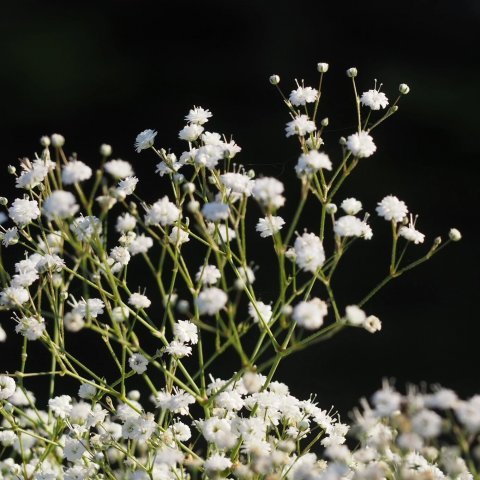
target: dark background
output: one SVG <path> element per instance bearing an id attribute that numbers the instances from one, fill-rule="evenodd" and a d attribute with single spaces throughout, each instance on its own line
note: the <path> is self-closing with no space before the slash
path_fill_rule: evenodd
<path id="1" fill-rule="evenodd" d="M 157 145 L 181 153 L 183 146 L 176 136 L 191 105 L 201 105 L 215 113 L 208 129 L 232 135 L 243 150 L 237 161 L 285 181 L 291 193 L 282 215 L 288 216 L 295 204 L 296 182 L 292 170 L 299 154 L 294 139 L 285 139 L 284 126 L 289 116 L 267 76 L 277 72 L 287 93 L 294 87 L 294 78 L 304 79 L 307 85 L 317 86 L 316 62 L 328 62 L 331 68 L 325 79 L 320 115 L 331 119 L 324 136 L 330 156 L 338 161 L 338 137 L 354 132 L 356 120 L 350 83 L 343 72 L 353 65 L 359 69 L 359 91 L 370 90 L 376 77 L 391 100 L 395 98 L 399 82 L 409 83 L 412 92 L 401 101 L 399 112 L 374 135 L 379 151 L 364 162 L 336 199 L 353 195 L 362 200 L 365 210 L 373 213 L 377 201 L 390 192 L 401 197 L 419 217 L 418 228 L 428 236 L 422 251 L 426 251 L 437 234 L 446 237 L 451 226 L 459 227 L 465 238 L 431 261 L 393 283 L 369 304 L 366 311 L 379 315 L 384 329 L 376 336 L 354 329 L 285 361 L 278 378 L 288 382 L 294 394 L 305 396 L 314 391 L 325 408 L 333 403 L 344 413 L 361 396 L 368 396 L 380 385 L 382 377 L 396 378 L 399 387 L 411 382 L 441 383 L 469 395 L 480 391 L 478 372 L 478 321 L 479 252 L 476 228 L 478 222 L 479 94 L 478 30 L 480 26 L 480 3 L 476 1 L 425 0 L 385 2 L 281 1 L 213 1 L 151 2 L 141 1 L 65 2 L 20 0 L 3 4 L 0 19 L 0 83 L 1 107 L 0 124 L 2 181 L 0 194 L 14 194 L 5 166 L 41 150 L 37 141 L 42 134 L 61 133 L 67 138 L 66 149 L 92 165 L 99 161 L 98 148 L 103 141 L 113 145 L 115 158 L 130 160 L 142 181 L 140 193 L 152 201 L 164 194 L 153 171 L 156 161 L 150 153 L 137 155 L 132 148 L 136 134 L 146 128 L 158 129 Z M 357 301 L 384 275 L 388 260 L 388 223 L 373 218 L 374 240 L 357 245 L 340 270 L 338 286 L 342 306 Z M 10 369 L 15 354 L 1 344 L 0 361 Z M 269 271 L 259 272 L 259 281 L 269 302 Z M 258 241 L 259 256 L 267 243 Z"/>

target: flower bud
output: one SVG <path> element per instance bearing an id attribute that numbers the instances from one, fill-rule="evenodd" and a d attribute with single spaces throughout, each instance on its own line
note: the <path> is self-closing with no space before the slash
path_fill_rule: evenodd
<path id="1" fill-rule="evenodd" d="M 327 63 L 317 63 L 317 68 L 318 72 L 322 73 L 326 73 L 327 72 L 329 68 L 329 64 Z"/>
<path id="2" fill-rule="evenodd" d="M 42 136 L 40 139 L 40 143 L 43 147 L 47 147 L 51 144 L 50 139 L 48 136 Z"/>
<path id="3" fill-rule="evenodd" d="M 184 184 L 182 188 L 184 192 L 191 194 L 195 192 L 196 188 L 195 184 L 191 182 L 188 182 Z"/>
<path id="4" fill-rule="evenodd" d="M 321 120 L 321 126 L 326 127 L 329 125 L 329 121 L 328 117 L 326 117 Z"/>
<path id="5" fill-rule="evenodd" d="M 5 197 L 0 197 L 0 205 L 5 206 L 8 204 L 8 199 Z"/>
<path id="6" fill-rule="evenodd" d="M 249 178 L 253 179 L 255 176 L 255 171 L 253 169 L 249 169 L 251 170 L 248 170 L 247 174 Z"/>
<path id="7" fill-rule="evenodd" d="M 131 400 L 135 401 L 139 401 L 141 396 L 140 392 L 137 390 L 132 390 L 127 393 L 127 397 Z"/>
<path id="8" fill-rule="evenodd" d="M 442 238 L 439 236 L 435 238 L 433 243 L 433 247 L 436 248 L 442 243 Z"/>
<path id="9" fill-rule="evenodd" d="M 198 212 L 200 208 L 200 203 L 194 199 L 187 204 L 187 208 L 189 212 L 194 213 Z"/>
<path id="10" fill-rule="evenodd" d="M 280 81 L 280 77 L 277 75 L 271 75 L 269 78 L 270 83 L 273 85 L 278 85 Z"/>
<path id="11" fill-rule="evenodd" d="M 458 229 L 454 228 L 451 228 L 449 232 L 449 236 L 450 240 L 455 241 L 453 242 L 460 241 L 462 237 L 461 233 Z"/>
<path id="12" fill-rule="evenodd" d="M 403 83 L 399 85 L 399 90 L 400 94 L 405 95 L 409 93 L 410 89 L 410 87 L 406 84 Z"/>
<path id="13" fill-rule="evenodd" d="M 188 300 L 182 299 L 178 301 L 176 306 L 177 310 L 180 314 L 188 314 L 190 307 Z"/>
<path id="14" fill-rule="evenodd" d="M 330 203 L 326 205 L 326 213 L 330 215 L 332 215 L 336 213 L 338 209 L 336 205 L 334 203 Z"/>
<path id="15" fill-rule="evenodd" d="M 393 105 L 391 108 L 390 106 L 389 113 L 393 113 L 397 112 L 399 107 L 397 105 Z"/>
<path id="16" fill-rule="evenodd" d="M 339 143 L 341 146 L 345 146 L 347 141 L 345 137 L 342 136 L 341 138 L 340 136 Z"/>
<path id="17" fill-rule="evenodd" d="M 290 316 L 293 310 L 293 307 L 290 305 L 284 305 L 281 310 L 283 315 Z"/>
<path id="18" fill-rule="evenodd" d="M 100 154 L 104 157 L 108 157 L 112 155 L 112 149 L 111 145 L 107 144 L 102 144 L 100 147 Z"/>
<path id="19" fill-rule="evenodd" d="M 354 67 L 347 69 L 346 73 L 348 77 L 353 78 L 357 76 L 358 74 L 358 73 L 357 69 Z"/>
<path id="20" fill-rule="evenodd" d="M 173 175 L 173 181 L 178 184 L 180 184 L 184 182 L 185 181 L 185 177 L 184 175 L 180 173 L 177 173 Z"/>
<path id="21" fill-rule="evenodd" d="M 8 173 L 11 174 L 15 174 L 16 172 L 16 167 L 15 167 L 11 165 L 9 165 L 8 168 Z"/>
<path id="22" fill-rule="evenodd" d="M 62 148 L 65 143 L 65 139 L 62 135 L 54 133 L 54 134 L 51 135 L 51 141 L 52 145 L 56 148 Z"/>

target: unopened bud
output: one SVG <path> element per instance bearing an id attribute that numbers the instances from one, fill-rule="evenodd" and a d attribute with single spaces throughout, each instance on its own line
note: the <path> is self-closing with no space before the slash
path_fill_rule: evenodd
<path id="1" fill-rule="evenodd" d="M 346 138 L 342 136 L 341 138 L 340 136 L 339 143 L 341 146 L 345 146 L 347 142 Z"/>
<path id="2" fill-rule="evenodd" d="M 190 308 L 188 300 L 182 299 L 178 301 L 176 306 L 177 310 L 180 314 L 186 314 L 189 312 Z"/>
<path id="3" fill-rule="evenodd" d="M 195 184 L 191 182 L 188 182 L 184 184 L 182 188 L 184 192 L 191 194 L 195 192 L 196 188 Z"/>
<path id="4" fill-rule="evenodd" d="M 187 208 L 189 212 L 194 213 L 198 212 L 200 208 L 200 203 L 194 199 L 187 204 Z"/>
<path id="5" fill-rule="evenodd" d="M 54 134 L 51 135 L 51 141 L 52 145 L 56 148 L 62 148 L 65 143 L 65 139 L 62 135 L 54 133 Z"/>
<path id="6" fill-rule="evenodd" d="M 107 144 L 102 144 L 100 147 L 100 154 L 104 157 L 108 157 L 112 155 L 112 149 L 111 145 Z"/>
<path id="7" fill-rule="evenodd" d="M 5 197 L 0 197 L 0 205 L 5 206 L 8 204 L 8 199 Z"/>
<path id="8" fill-rule="evenodd" d="M 330 215 L 332 215 L 336 213 L 338 209 L 336 205 L 333 203 L 328 203 L 326 206 L 326 213 Z"/>
<path id="9" fill-rule="evenodd" d="M 280 82 L 280 77 L 277 75 L 271 75 L 269 78 L 270 83 L 273 85 L 278 85 Z"/>
<path id="10" fill-rule="evenodd" d="M 40 139 L 40 143 L 43 147 L 47 147 L 51 144 L 50 139 L 48 136 L 42 136 Z"/>
<path id="11" fill-rule="evenodd" d="M 318 72 L 323 73 L 327 72 L 329 68 L 329 64 L 327 63 L 317 63 L 317 68 Z"/>
<path id="12" fill-rule="evenodd" d="M 442 238 L 439 236 L 435 238 L 433 244 L 436 249 L 442 242 Z"/>
<path id="13" fill-rule="evenodd" d="M 251 170 L 248 170 L 247 174 L 249 178 L 254 178 L 255 176 L 256 175 L 254 170 L 253 169 L 249 169 Z"/>
<path id="14" fill-rule="evenodd" d="M 15 167 L 11 165 L 9 165 L 7 170 L 8 170 L 9 175 L 10 174 L 15 174 L 16 172 L 16 167 Z"/>
<path id="15" fill-rule="evenodd" d="M 403 83 L 399 85 L 399 90 L 400 94 L 405 95 L 409 93 L 410 91 L 410 87 L 406 84 Z"/>
<path id="16" fill-rule="evenodd" d="M 348 77 L 353 78 L 357 76 L 358 74 L 358 73 L 357 69 L 354 67 L 347 69 L 346 73 Z"/>
<path id="17" fill-rule="evenodd" d="M 293 307 L 290 305 L 284 305 L 281 310 L 283 315 L 290 316 L 293 310 Z"/>
<path id="18" fill-rule="evenodd" d="M 390 113 L 394 113 L 397 112 L 399 107 L 396 105 L 394 105 L 390 107 L 389 111 Z"/>
<path id="19" fill-rule="evenodd" d="M 321 120 L 321 126 L 326 127 L 329 125 L 329 121 L 328 117 L 325 117 L 325 118 Z"/>
<path id="20" fill-rule="evenodd" d="M 449 232 L 449 236 L 450 240 L 455 241 L 453 242 L 460 241 L 462 238 L 461 232 L 457 229 L 455 228 L 451 228 Z"/>

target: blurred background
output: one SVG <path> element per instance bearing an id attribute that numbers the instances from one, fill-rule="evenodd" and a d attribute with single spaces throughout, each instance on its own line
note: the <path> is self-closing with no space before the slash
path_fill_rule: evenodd
<path id="1" fill-rule="evenodd" d="M 451 226 L 461 229 L 465 239 L 391 284 L 368 304 L 367 311 L 382 318 L 383 330 L 374 336 L 355 328 L 283 362 L 278 379 L 288 382 L 293 393 L 304 397 L 314 391 L 323 408 L 335 404 L 342 413 L 349 410 L 360 396 L 369 396 L 381 383 L 382 377 L 394 378 L 401 389 L 409 382 L 441 383 L 466 395 L 480 392 L 478 369 L 479 318 L 477 304 L 480 265 L 477 231 L 479 196 L 477 165 L 479 159 L 479 91 L 478 30 L 480 26 L 480 3 L 475 0 L 423 0 L 351 2 L 318 0 L 155 2 L 124 0 L 88 2 L 32 1 L 20 0 L 3 4 L 0 18 L 1 172 L 0 195 L 14 196 L 13 179 L 6 174 L 7 165 L 40 151 L 39 136 L 59 132 L 67 138 L 66 149 L 94 167 L 99 161 L 99 144 L 112 143 L 115 157 L 131 161 L 141 181 L 140 194 L 152 200 L 164 195 L 154 171 L 156 160 L 151 153 L 136 154 L 132 146 L 137 133 L 149 127 L 158 130 L 157 145 L 181 153 L 183 146 L 177 137 L 185 115 L 194 104 L 210 109 L 214 115 L 208 129 L 231 135 L 243 149 L 237 161 L 259 172 L 277 177 L 286 183 L 288 203 L 281 215 L 288 217 L 294 207 L 297 184 L 293 171 L 298 155 L 296 142 L 283 134 L 289 115 L 267 77 L 279 73 L 285 93 L 296 87 L 293 79 L 305 80 L 306 85 L 317 86 L 316 62 L 328 62 L 331 68 L 325 78 L 320 116 L 331 119 L 324 136 L 327 152 L 334 160 L 339 158 L 338 138 L 354 132 L 356 119 L 350 81 L 344 76 L 347 67 L 357 66 L 359 91 L 372 89 L 376 78 L 391 101 L 396 97 L 399 82 L 409 84 L 412 92 L 401 100 L 399 112 L 374 134 L 378 152 L 364 162 L 338 195 L 338 201 L 353 195 L 362 201 L 365 211 L 373 213 L 377 202 L 388 194 L 395 194 L 420 216 L 416 227 L 428 237 L 418 252 L 427 251 L 436 235 L 446 237 Z M 373 218 L 374 239 L 357 244 L 339 271 L 337 284 L 341 306 L 356 302 L 385 275 L 389 256 L 389 225 L 381 219 Z M 18 345 L 0 344 L 0 371 L 17 369 Z M 269 301 L 270 272 L 259 270 L 257 286 Z M 259 240 L 257 254 L 261 257 L 268 244 Z M 3 315 L 2 324 L 13 335 L 7 316 Z M 312 218 L 319 214 L 312 206 L 308 214 Z"/>

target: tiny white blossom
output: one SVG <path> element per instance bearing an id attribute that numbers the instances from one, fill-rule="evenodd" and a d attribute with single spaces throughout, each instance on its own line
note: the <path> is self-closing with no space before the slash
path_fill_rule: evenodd
<path id="1" fill-rule="evenodd" d="M 97 316 L 103 314 L 105 305 L 101 299 L 95 298 L 90 298 L 86 300 L 82 299 L 74 306 L 73 312 L 80 314 L 84 318 L 88 319 L 89 318 L 97 318 Z"/>
<path id="2" fill-rule="evenodd" d="M 308 271 L 314 273 L 318 268 L 322 266 L 325 260 L 325 252 L 321 241 L 319 237 L 312 233 L 305 233 L 297 237 L 294 243 L 295 261 L 302 270 Z"/>
<path id="3" fill-rule="evenodd" d="M 260 218 L 256 226 L 256 231 L 259 232 L 261 237 L 264 238 L 271 236 L 279 232 L 285 223 L 284 219 L 279 216 L 275 216 L 269 215 L 264 218 Z"/>
<path id="4" fill-rule="evenodd" d="M 14 308 L 27 302 L 30 298 L 28 290 L 22 287 L 6 287 L 0 294 L 0 305 L 3 305 L 9 308 Z"/>
<path id="5" fill-rule="evenodd" d="M 131 195 L 134 191 L 138 182 L 138 178 L 134 176 L 129 176 L 119 181 L 119 182 L 115 190 L 115 195 L 122 199 L 129 195 Z"/>
<path id="6" fill-rule="evenodd" d="M 211 285 L 216 283 L 221 277 L 221 273 L 218 268 L 214 265 L 206 265 L 201 267 L 198 271 L 195 276 L 195 280 L 204 284 Z"/>
<path id="7" fill-rule="evenodd" d="M 388 221 L 400 222 L 406 217 L 408 212 L 408 208 L 404 202 L 400 200 L 395 196 L 389 195 L 382 199 L 382 201 L 377 204 L 376 211 L 378 215 L 384 218 Z"/>
<path id="8" fill-rule="evenodd" d="M 314 122 L 310 120 L 307 115 L 302 115 L 295 117 L 292 121 L 287 123 L 286 130 L 286 135 L 287 137 L 295 135 L 304 136 L 308 133 L 310 133 L 316 130 L 316 126 Z"/>
<path id="9" fill-rule="evenodd" d="M 138 374 L 142 374 L 147 370 L 148 362 L 147 358 L 141 354 L 139 353 L 135 353 L 130 357 L 128 361 L 130 368 L 136 372 Z"/>
<path id="10" fill-rule="evenodd" d="M 10 398 L 15 392 L 16 387 L 15 380 L 12 378 L 6 375 L 0 375 L 0 400 L 6 400 Z"/>
<path id="11" fill-rule="evenodd" d="M 179 138 L 186 141 L 191 142 L 197 140 L 204 130 L 202 126 L 198 124 L 193 123 L 189 125 L 186 125 L 179 133 Z"/>
<path id="12" fill-rule="evenodd" d="M 71 192 L 60 190 L 56 190 L 47 197 L 43 203 L 42 208 L 44 214 L 49 220 L 60 219 L 64 219 L 73 216 L 79 209 L 74 196 Z"/>
<path id="13" fill-rule="evenodd" d="M 150 307 L 151 303 L 151 302 L 146 296 L 139 293 L 133 293 L 130 297 L 128 301 L 129 304 L 136 308 L 140 309 L 144 309 Z"/>
<path id="14" fill-rule="evenodd" d="M 79 388 L 78 393 L 79 397 L 85 399 L 92 399 L 95 395 L 97 390 L 95 386 L 88 383 L 82 383 Z"/>
<path id="15" fill-rule="evenodd" d="M 249 176 L 241 173 L 228 172 L 220 176 L 220 180 L 223 185 L 232 192 L 238 194 L 249 196 L 251 195 L 254 182 Z"/>
<path id="16" fill-rule="evenodd" d="M 23 199 L 17 198 L 12 204 L 12 206 L 8 209 L 8 213 L 10 217 L 18 226 L 22 227 L 28 224 L 40 216 L 40 212 L 37 201 L 33 200 Z"/>
<path id="17" fill-rule="evenodd" d="M 359 307 L 355 305 L 351 305 L 346 307 L 346 318 L 349 323 L 357 326 L 364 325 L 367 319 L 367 317 L 364 311 Z"/>
<path id="18" fill-rule="evenodd" d="M 347 139 L 346 145 L 348 150 L 356 157 L 361 158 L 366 158 L 371 156 L 376 151 L 376 147 L 371 136 L 365 131 L 361 131 L 361 132 L 350 135 Z"/>
<path id="19" fill-rule="evenodd" d="M 117 217 L 116 226 L 116 228 L 115 226 L 117 232 L 124 233 L 130 231 L 134 229 L 136 225 L 136 218 L 127 212 L 126 213 Z"/>
<path id="20" fill-rule="evenodd" d="M 256 307 L 250 302 L 248 306 L 248 310 L 249 314 L 253 319 L 255 323 L 267 324 L 271 321 L 273 312 L 271 305 L 265 303 L 260 301 L 256 301 Z"/>
<path id="21" fill-rule="evenodd" d="M 343 200 L 340 206 L 344 211 L 347 215 L 355 215 L 361 211 L 362 209 L 362 203 L 358 200 L 354 198 L 348 198 L 344 200 Z"/>
<path id="22" fill-rule="evenodd" d="M 326 153 L 315 150 L 311 150 L 307 153 L 302 153 L 299 158 L 296 166 L 294 167 L 298 177 L 305 175 L 311 175 L 318 171 L 322 169 L 331 170 L 332 168 L 332 163 L 330 159 Z"/>
<path id="23" fill-rule="evenodd" d="M 384 93 L 376 89 L 371 89 L 361 95 L 360 101 L 362 105 L 369 107 L 372 110 L 378 110 L 383 109 L 389 104 L 388 99 Z"/>
<path id="24" fill-rule="evenodd" d="M 169 241 L 173 244 L 178 246 L 182 244 L 190 241 L 189 237 L 189 233 L 183 229 L 176 226 L 174 226 L 169 236 Z"/>
<path id="25" fill-rule="evenodd" d="M 167 195 L 156 202 L 149 208 L 147 210 L 145 217 L 145 223 L 148 225 L 155 225 L 159 224 L 163 226 L 171 225 L 180 218 L 181 212 L 174 203 L 170 202 Z"/>
<path id="26" fill-rule="evenodd" d="M 173 340 L 169 345 L 165 347 L 165 350 L 168 354 L 173 356 L 177 358 L 183 358 L 183 357 L 191 355 L 192 351 L 192 350 L 191 346 L 187 345 L 182 342 L 175 340 Z"/>
<path id="27" fill-rule="evenodd" d="M 65 441 L 65 445 L 63 451 L 63 455 L 65 459 L 69 461 L 74 462 L 80 459 L 83 455 L 86 449 L 82 441 L 75 439 L 67 437 Z"/>
<path id="28" fill-rule="evenodd" d="M 106 172 L 116 179 L 121 179 L 135 175 L 131 164 L 125 160 L 119 159 L 113 159 L 105 163 L 104 168 Z"/>
<path id="29" fill-rule="evenodd" d="M 64 185 L 68 185 L 80 182 L 86 180 L 90 178 L 92 174 L 92 169 L 84 163 L 78 160 L 70 160 L 67 164 L 63 166 L 62 171 L 62 181 Z"/>
<path id="30" fill-rule="evenodd" d="M 334 226 L 334 230 L 335 234 L 341 237 L 360 237 L 364 234 L 365 226 L 364 222 L 358 218 L 352 215 L 346 215 L 341 217 L 336 220 Z"/>
<path id="31" fill-rule="evenodd" d="M 199 311 L 200 315 L 206 314 L 210 315 L 214 315 L 220 311 L 226 304 L 228 300 L 228 297 L 226 293 L 218 288 L 214 287 L 210 287 L 203 290 L 198 296 L 195 302 Z"/>
<path id="32" fill-rule="evenodd" d="M 215 453 L 208 457 L 204 463 L 204 467 L 206 471 L 210 473 L 223 471 L 231 467 L 232 463 L 230 459 L 223 454 Z"/>
<path id="33" fill-rule="evenodd" d="M 208 120 L 208 119 L 212 117 L 212 113 L 207 109 L 203 109 L 202 107 L 195 107 L 192 109 L 190 109 L 189 113 L 185 118 L 186 121 L 191 123 L 195 123 L 196 124 L 201 125 L 205 124 Z"/>
<path id="34" fill-rule="evenodd" d="M 77 332 L 81 330 L 85 325 L 85 321 L 82 315 L 74 311 L 65 314 L 64 319 L 64 325 L 66 330 L 72 332 Z"/>
<path id="35" fill-rule="evenodd" d="M 202 213 L 205 218 L 209 221 L 215 222 L 228 219 L 229 213 L 230 213 L 230 209 L 228 205 L 220 202 L 210 202 L 203 205 L 202 209 Z"/>
<path id="36" fill-rule="evenodd" d="M 134 146 L 138 154 L 143 150 L 149 148 L 153 146 L 155 137 L 158 133 L 154 130 L 150 129 L 146 129 L 137 135 Z"/>
<path id="37" fill-rule="evenodd" d="M 264 177 L 255 180 L 252 192 L 254 198 L 264 207 L 276 209 L 284 205 L 285 201 L 285 197 L 283 196 L 284 186 L 282 182 L 272 177 Z"/>
<path id="38" fill-rule="evenodd" d="M 326 303 L 318 298 L 314 298 L 309 301 L 303 301 L 295 306 L 292 313 L 292 317 L 298 324 L 300 326 L 310 330 L 317 329 L 323 325 L 324 319 L 328 312 Z"/>
<path id="39" fill-rule="evenodd" d="M 416 244 L 423 243 L 424 241 L 425 235 L 415 229 L 414 222 L 411 221 L 408 226 L 401 226 L 399 230 L 399 235 L 407 240 Z"/>
<path id="40" fill-rule="evenodd" d="M 299 106 L 306 105 L 306 103 L 311 103 L 315 102 L 317 98 L 318 92 L 317 90 L 311 87 L 306 87 L 298 86 L 298 88 L 290 93 L 289 99 L 293 106 Z"/>
<path id="41" fill-rule="evenodd" d="M 190 321 L 186 320 L 180 320 L 174 323 L 173 328 L 174 335 L 180 342 L 187 343 L 198 344 L 198 327 Z"/>
<path id="42" fill-rule="evenodd" d="M 29 317 L 23 317 L 18 319 L 15 329 L 16 332 L 19 333 L 31 341 L 39 339 L 42 335 L 45 329 L 45 322 L 43 317 L 38 318 L 31 316 Z"/>
<path id="43" fill-rule="evenodd" d="M 52 398 L 48 401 L 48 405 L 55 416 L 65 419 L 69 416 L 73 408 L 71 403 L 72 399 L 69 395 L 63 395 Z"/>
<path id="44" fill-rule="evenodd" d="M 142 253 L 146 253 L 153 245 L 153 239 L 143 234 L 139 234 L 141 235 L 136 236 L 134 240 L 128 245 L 128 250 L 132 256 Z"/>
<path id="45" fill-rule="evenodd" d="M 6 247 L 13 245 L 17 243 L 18 243 L 19 238 L 18 231 L 17 227 L 13 227 L 5 230 L 5 232 L 0 232 L 0 237 L 2 240 L 2 244 Z"/>
<path id="46" fill-rule="evenodd" d="M 369 315 L 366 319 L 363 326 L 370 333 L 374 333 L 381 330 L 382 326 L 382 324 L 379 318 L 373 315 Z"/>
<path id="47" fill-rule="evenodd" d="M 235 279 L 235 288 L 239 290 L 244 289 L 247 283 L 248 284 L 252 284 L 255 280 L 255 275 L 253 271 L 250 267 L 247 266 L 246 268 L 242 267 L 238 267 L 238 273 L 240 278 Z"/>

